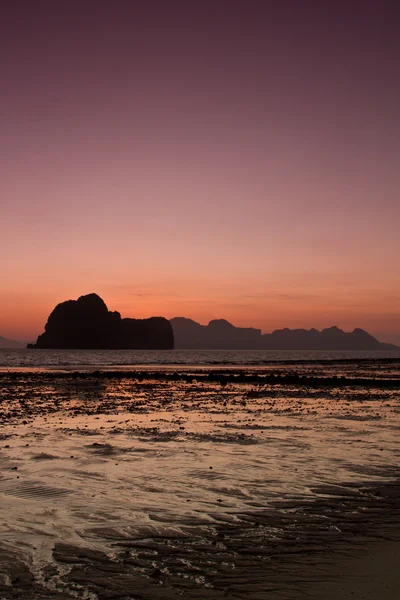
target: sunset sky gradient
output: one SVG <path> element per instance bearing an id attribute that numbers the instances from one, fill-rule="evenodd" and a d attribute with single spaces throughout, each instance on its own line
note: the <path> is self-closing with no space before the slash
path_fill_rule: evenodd
<path id="1" fill-rule="evenodd" d="M 376 2 L 182 2 L 89 1 L 50 2 L 38 0 L 6 3 L 0 21 L 1 101 L 0 335 L 31 341 L 42 331 L 49 312 L 58 302 L 91 292 L 101 295 L 110 309 L 131 317 L 186 316 L 203 323 L 222 316 L 237 325 L 260 327 L 264 332 L 283 327 L 325 327 L 335 324 L 347 330 L 362 326 L 383 340 L 400 344 L 400 77 L 399 24 L 394 3 Z"/>

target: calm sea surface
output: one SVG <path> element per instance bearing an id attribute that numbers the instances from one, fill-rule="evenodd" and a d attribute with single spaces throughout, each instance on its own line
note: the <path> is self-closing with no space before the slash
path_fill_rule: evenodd
<path id="1" fill-rule="evenodd" d="M 171 367 L 177 366 L 198 367 L 205 366 L 209 368 L 222 366 L 227 367 L 254 367 L 288 362 L 329 361 L 356 359 L 400 359 L 400 351 L 392 352 L 367 351 L 363 352 L 347 351 L 283 351 L 219 350 L 174 350 L 164 351 L 155 350 L 149 351 L 125 350 L 42 350 L 12 349 L 14 350 L 0 350 L 0 369 L 5 370 L 12 369 L 41 369 L 45 368 L 54 369 L 99 368 L 130 368 L 138 366 Z"/>

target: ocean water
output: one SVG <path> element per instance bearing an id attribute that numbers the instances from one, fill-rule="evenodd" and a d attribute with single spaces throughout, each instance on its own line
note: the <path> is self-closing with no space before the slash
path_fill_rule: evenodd
<path id="1" fill-rule="evenodd" d="M 286 363 L 353 360 L 400 359 L 400 352 L 363 351 L 295 351 L 231 350 L 89 350 L 56 350 L 0 349 L 0 370 L 17 369 L 38 369 L 119 368 L 150 367 L 172 367 L 176 366 L 217 368 L 222 367 L 259 367 Z"/>

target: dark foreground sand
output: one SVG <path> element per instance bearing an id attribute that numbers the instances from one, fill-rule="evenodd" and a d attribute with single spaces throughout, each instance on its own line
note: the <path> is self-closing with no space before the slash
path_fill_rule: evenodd
<path id="1" fill-rule="evenodd" d="M 351 522 L 351 512 L 358 503 L 358 494 L 343 503 L 343 510 L 337 509 L 330 535 L 318 527 L 321 517 L 318 507 L 312 507 L 313 518 L 309 518 L 300 526 L 274 544 L 265 545 L 254 529 L 254 519 L 240 532 L 233 527 L 219 527 L 213 539 L 168 536 L 142 539 L 134 538 L 116 543 L 118 550 L 112 558 L 102 553 L 63 543 L 56 543 L 53 551 L 54 567 L 49 565 L 43 576 L 50 579 L 61 565 L 67 566 L 61 587 L 67 587 L 69 591 L 59 592 L 47 588 L 46 582 L 35 581 L 24 559 L 0 545 L 0 563 L 2 567 L 0 599 L 20 598 L 28 600 L 86 598 L 133 600 L 164 598 L 174 600 L 181 598 L 230 598 L 258 600 L 301 599 L 305 598 L 335 600 L 346 598 L 370 600 L 397 600 L 399 596 L 400 574 L 400 540 L 398 520 L 400 505 L 400 491 L 398 485 L 368 491 L 379 496 L 372 509 L 365 507 L 367 518 Z M 186 575 L 196 573 L 197 578 L 206 575 L 207 587 L 182 576 L 186 559 Z M 271 519 L 271 514 L 259 514 L 257 521 L 260 527 Z"/>
<path id="2" fill-rule="evenodd" d="M 320 580 L 315 582 L 306 590 L 309 597 L 330 600 L 350 598 L 358 600 L 377 600 L 382 599 L 395 600 L 399 598 L 400 588 L 400 541 L 373 542 L 367 549 L 357 549 L 353 557 L 332 557 L 332 562 L 326 572 L 321 572 Z"/>
<path id="3" fill-rule="evenodd" d="M 171 380 L 111 376 L 106 381 L 100 375 L 63 377 L 27 374 L 2 378 L 0 393 L 0 600 L 78 599 L 87 600 L 225 599 L 249 600 L 342 599 L 397 600 L 400 596 L 400 479 L 398 437 L 400 429 L 399 397 L 400 385 L 394 380 L 388 386 L 320 385 L 289 381 L 287 386 L 219 381 Z"/>

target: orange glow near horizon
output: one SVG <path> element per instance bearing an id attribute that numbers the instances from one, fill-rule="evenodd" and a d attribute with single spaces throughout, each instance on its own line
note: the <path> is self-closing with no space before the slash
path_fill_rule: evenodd
<path id="1" fill-rule="evenodd" d="M 102 297 L 110 310 L 118 310 L 122 317 L 145 318 L 157 315 L 170 319 L 176 316 L 185 316 L 205 325 L 214 318 L 224 318 L 238 326 L 260 328 L 264 333 L 284 327 L 308 329 L 312 327 L 319 329 L 335 325 L 347 331 L 360 327 L 367 330 L 381 340 L 399 344 L 400 336 L 396 335 L 396 329 L 400 332 L 400 320 L 396 304 L 383 286 L 379 292 L 357 283 L 353 289 L 348 285 L 334 291 L 334 287 L 314 288 L 310 285 L 281 287 L 277 285 L 259 286 L 257 294 L 251 292 L 255 287 L 234 281 L 223 281 L 207 289 L 205 285 L 193 284 L 192 290 L 186 285 L 175 281 L 173 285 L 164 285 L 164 290 L 159 285 L 115 286 L 108 284 L 97 284 L 76 286 L 65 284 L 59 290 L 47 289 L 47 297 L 36 295 L 33 290 L 23 289 L 11 294 L 1 294 L 0 330 L 2 335 L 11 339 L 34 340 L 43 330 L 48 316 L 57 303 L 94 291 Z"/>

